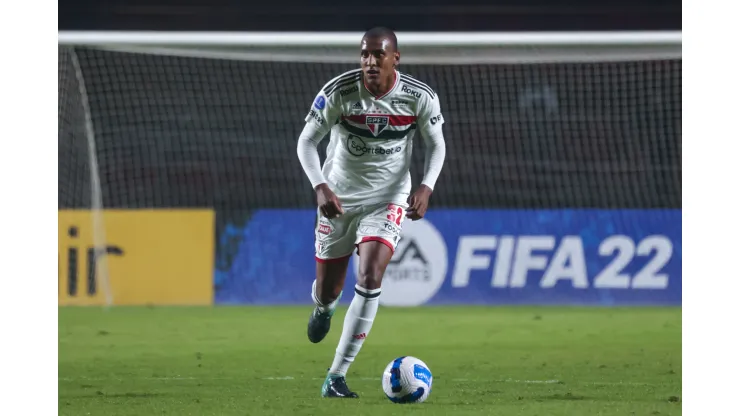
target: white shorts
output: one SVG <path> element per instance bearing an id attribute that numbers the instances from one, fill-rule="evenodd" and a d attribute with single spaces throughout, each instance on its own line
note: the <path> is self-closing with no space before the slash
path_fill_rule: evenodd
<path id="1" fill-rule="evenodd" d="M 386 245 L 394 252 L 400 238 L 401 228 L 406 215 L 406 205 L 400 205 L 389 203 L 382 203 L 348 209 L 340 217 L 331 219 L 322 216 L 318 210 L 315 232 L 315 256 L 317 261 L 324 262 L 343 259 L 349 257 L 361 242 L 370 241 L 378 241 Z"/>

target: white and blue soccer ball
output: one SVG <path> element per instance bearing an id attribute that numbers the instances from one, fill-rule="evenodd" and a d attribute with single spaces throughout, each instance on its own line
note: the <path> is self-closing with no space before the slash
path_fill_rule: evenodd
<path id="1" fill-rule="evenodd" d="M 433 378 L 430 369 L 424 362 L 417 358 L 409 356 L 403 356 L 395 359 L 385 368 L 382 379 L 382 387 L 387 397 L 394 403 L 419 403 L 423 402 L 428 398 L 431 391 Z"/>

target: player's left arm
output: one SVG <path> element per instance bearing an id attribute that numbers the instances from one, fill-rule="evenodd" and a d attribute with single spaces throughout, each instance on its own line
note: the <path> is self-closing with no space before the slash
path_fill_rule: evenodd
<path id="1" fill-rule="evenodd" d="M 444 163 L 446 151 L 442 128 L 444 122 L 437 94 L 433 97 L 424 94 L 424 99 L 420 104 L 417 118 L 425 147 L 425 161 L 424 174 L 421 184 L 417 189 L 408 199 L 407 218 L 414 220 L 423 219 L 429 204 L 429 200 Z"/>

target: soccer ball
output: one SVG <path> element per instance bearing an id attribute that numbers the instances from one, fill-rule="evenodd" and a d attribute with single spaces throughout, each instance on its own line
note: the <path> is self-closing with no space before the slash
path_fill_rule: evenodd
<path id="1" fill-rule="evenodd" d="M 382 387 L 387 397 L 394 403 L 420 403 L 425 401 L 428 397 L 431 391 L 432 383 L 433 379 L 431 371 L 425 363 L 417 358 L 409 356 L 404 356 L 394 360 L 385 368 L 382 379 Z"/>

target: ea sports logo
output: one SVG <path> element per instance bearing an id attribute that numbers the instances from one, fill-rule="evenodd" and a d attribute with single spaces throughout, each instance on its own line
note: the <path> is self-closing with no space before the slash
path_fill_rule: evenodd
<path id="1" fill-rule="evenodd" d="M 436 294 L 443 283 L 447 272 L 447 252 L 445 242 L 441 235 L 429 221 L 423 219 L 416 221 L 403 221 L 402 237 L 386 270 L 382 284 L 382 291 L 379 302 L 385 306 L 416 306 L 424 304 Z M 359 267 L 359 258 L 355 253 L 353 260 L 356 275 Z"/>

